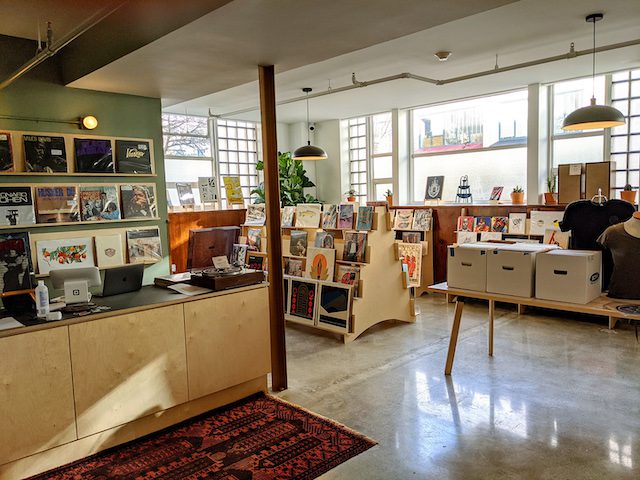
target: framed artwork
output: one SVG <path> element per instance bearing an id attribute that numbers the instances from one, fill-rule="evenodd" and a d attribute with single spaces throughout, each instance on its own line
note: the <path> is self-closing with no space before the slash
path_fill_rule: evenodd
<path id="1" fill-rule="evenodd" d="M 361 206 L 358 208 L 357 223 L 356 230 L 368 231 L 372 230 L 373 224 L 373 220 L 374 206 Z"/>
<path id="2" fill-rule="evenodd" d="M 249 228 L 247 232 L 247 243 L 249 251 L 256 251 L 261 252 L 261 247 L 262 241 L 261 243 L 262 229 L 260 228 Z"/>
<path id="3" fill-rule="evenodd" d="M 63 172 L 67 172 L 67 165 L 65 141 L 63 137 L 52 136 L 23 135 L 25 162 L 25 168 L 27 172 L 44 172 L 48 173 Z"/>
<path id="4" fill-rule="evenodd" d="M 35 189 L 37 223 L 57 223 L 76 222 L 80 220 L 80 213 L 78 201 L 78 190 L 76 186 L 36 186 Z"/>
<path id="5" fill-rule="evenodd" d="M 74 138 L 75 167 L 75 171 L 81 173 L 115 173 L 115 166 L 113 160 L 111 140 L 98 139 Z"/>
<path id="6" fill-rule="evenodd" d="M 416 230 L 427 231 L 431 230 L 432 216 L 432 209 L 415 209 L 413 212 L 413 216 L 412 229 Z"/>
<path id="7" fill-rule="evenodd" d="M 320 224 L 322 213 L 322 204 L 299 204 L 296 206 L 295 225 L 296 227 L 305 228 L 318 228 Z"/>
<path id="8" fill-rule="evenodd" d="M 155 185 L 147 184 L 144 185 L 120 185 L 120 191 L 122 206 L 122 215 L 124 219 L 158 218 L 155 190 Z"/>
<path id="9" fill-rule="evenodd" d="M 508 217 L 500 216 L 491 217 L 491 231 L 494 232 L 507 233 L 509 220 Z"/>
<path id="10" fill-rule="evenodd" d="M 52 270 L 78 268 L 95 266 L 95 262 L 93 252 L 93 237 L 82 237 L 76 238 L 50 240 L 42 240 L 36 242 L 36 256 L 39 274 L 47 274 Z"/>
<path id="11" fill-rule="evenodd" d="M 344 241 L 343 260 L 348 261 L 361 263 L 365 262 L 366 258 L 367 232 L 345 232 L 344 237 Z"/>
<path id="12" fill-rule="evenodd" d="M 116 169 L 118 173 L 145 174 L 152 174 L 150 147 L 150 142 L 142 140 L 116 140 Z"/>
<path id="13" fill-rule="evenodd" d="M 306 257 L 307 250 L 308 234 L 306 231 L 301 231 L 295 230 L 291 231 L 290 240 L 290 248 L 289 248 L 291 255 L 296 256 L 302 257 Z"/>
<path id="14" fill-rule="evenodd" d="M 457 232 L 474 232 L 474 216 L 459 216 L 457 222 Z"/>
<path id="15" fill-rule="evenodd" d="M 333 233 L 329 232 L 317 232 L 315 237 L 314 246 L 320 248 L 334 248 L 334 237 Z"/>
<path id="16" fill-rule="evenodd" d="M 428 176 L 427 179 L 425 196 L 425 200 L 429 201 L 436 200 L 441 200 L 443 194 L 444 176 Z"/>
<path id="17" fill-rule="evenodd" d="M 322 229 L 337 229 L 338 221 L 338 205 L 332 204 L 326 204 L 323 206 Z"/>
<path id="18" fill-rule="evenodd" d="M 546 211 L 530 211 L 530 228 L 529 235 L 537 235 L 544 236 L 546 231 L 547 230 L 552 229 L 550 230 L 558 229 L 559 222 L 563 219 L 564 211 L 554 211 L 550 212 Z"/>
<path id="19" fill-rule="evenodd" d="M 31 289 L 34 287 L 33 268 L 28 232 L 14 232 L 12 233 L 0 233 L 0 292 L 5 293 L 16 291 Z"/>
<path id="20" fill-rule="evenodd" d="M 11 137 L 10 133 L 6 132 L 0 132 L 0 172 L 10 172 L 14 171 L 13 154 L 12 148 Z"/>
<path id="21" fill-rule="evenodd" d="M 240 178 L 236 176 L 228 176 L 223 178 L 223 182 L 225 190 L 225 194 L 228 204 L 231 205 L 237 204 L 238 205 L 244 205 L 244 199 L 240 181 Z"/>
<path id="22" fill-rule="evenodd" d="M 127 246 L 130 263 L 154 263 L 160 261 L 162 258 L 161 242 L 159 229 L 156 226 L 155 228 L 134 230 L 128 230 L 126 234 L 127 236 Z"/>
<path id="23" fill-rule="evenodd" d="M 35 219 L 34 204 L 31 187 L 4 187 L 0 186 L 0 225 L 15 226 L 33 224 L 35 223 Z"/>
<path id="24" fill-rule="evenodd" d="M 360 266 L 346 265 L 339 264 L 336 266 L 335 277 L 336 282 L 352 286 L 354 292 L 353 295 L 357 297 L 358 296 L 358 292 L 360 276 Z"/>
<path id="25" fill-rule="evenodd" d="M 301 259 L 297 259 L 286 257 L 284 259 L 284 271 L 285 275 L 289 275 L 293 276 L 302 277 L 303 275 L 303 271 L 304 261 Z"/>
<path id="26" fill-rule="evenodd" d="M 282 208 L 281 227 L 294 227 L 294 220 L 296 208 L 295 206 L 286 206 Z"/>
<path id="27" fill-rule="evenodd" d="M 114 234 L 112 235 L 98 235 L 94 238 L 96 251 L 97 266 L 101 268 L 122 265 L 125 263 L 125 257 L 123 249 L 123 245 L 122 236 L 119 234 Z"/>
<path id="28" fill-rule="evenodd" d="M 306 276 L 313 279 L 327 281 L 331 281 L 333 278 L 336 254 L 336 250 L 331 248 L 325 248 L 309 247 L 306 262 Z"/>
<path id="29" fill-rule="evenodd" d="M 568 249 L 570 240 L 570 232 L 563 232 L 558 229 L 547 229 L 545 232 L 543 243 L 549 245 L 555 245 L 563 249 Z"/>
<path id="30" fill-rule="evenodd" d="M 195 206 L 195 198 L 193 192 L 192 187 L 190 183 L 176 183 L 176 187 L 179 203 L 182 206 Z"/>
<path id="31" fill-rule="evenodd" d="M 477 243 L 478 239 L 478 236 L 476 232 L 460 231 L 459 230 L 456 234 L 457 238 L 456 239 L 456 243 L 459 245 L 470 243 Z"/>
<path id="32" fill-rule="evenodd" d="M 245 220 L 244 224 L 251 226 L 264 226 L 266 219 L 265 206 L 264 202 L 260 204 L 249 204 L 247 207 Z"/>
<path id="33" fill-rule="evenodd" d="M 503 186 L 494 186 L 490 195 L 489 201 L 499 201 L 503 192 L 504 188 Z"/>
<path id="34" fill-rule="evenodd" d="M 313 280 L 293 279 L 292 278 L 289 302 L 290 307 L 289 312 L 289 316 L 296 320 L 303 320 L 310 324 L 314 324 L 317 302 L 316 298 L 319 284 Z"/>
<path id="35" fill-rule="evenodd" d="M 89 186 L 80 188 L 79 197 L 81 217 L 82 221 L 99 221 L 118 220 L 122 218 L 120 213 L 118 193 L 116 186 L 104 185 L 106 186 Z"/>
<path id="36" fill-rule="evenodd" d="M 352 290 L 348 285 L 320 283 L 319 299 L 318 304 L 318 324 L 328 329 L 343 332 L 348 332 L 350 327 L 352 296 Z"/>
<path id="37" fill-rule="evenodd" d="M 346 203 L 344 204 L 340 204 L 339 208 L 338 217 L 338 229 L 353 229 L 354 211 L 354 205 L 351 203 Z"/>
<path id="38" fill-rule="evenodd" d="M 398 252 L 402 264 L 405 265 L 408 272 L 409 280 L 409 286 L 414 287 L 419 287 L 421 278 L 422 244 L 398 243 Z"/>
<path id="39" fill-rule="evenodd" d="M 240 265 L 244 266 L 246 263 L 248 249 L 248 245 L 244 244 L 234 244 L 230 261 L 231 265 Z"/>
<path id="40" fill-rule="evenodd" d="M 527 213 L 509 213 L 509 222 L 508 233 L 513 234 L 526 235 L 526 225 Z"/>
<path id="41" fill-rule="evenodd" d="M 413 209 L 397 209 L 395 215 L 393 228 L 397 230 L 409 230 L 412 228 L 413 220 Z"/>
<path id="42" fill-rule="evenodd" d="M 491 231 L 491 217 L 475 217 L 474 222 L 474 232 L 487 232 Z"/>
<path id="43" fill-rule="evenodd" d="M 201 203 L 210 203 L 217 202 L 217 198 L 216 177 L 198 177 L 198 185 Z"/>

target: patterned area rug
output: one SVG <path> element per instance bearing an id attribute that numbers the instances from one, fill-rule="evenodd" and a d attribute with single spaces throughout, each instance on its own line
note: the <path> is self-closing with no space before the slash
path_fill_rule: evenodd
<path id="1" fill-rule="evenodd" d="M 54 479 L 61 480 L 127 479 L 131 480 L 160 479 L 207 479 L 224 480 L 313 479 L 375 445 L 375 442 L 343 426 L 270 396 L 259 395 L 204 414 L 164 430 L 33 477 L 32 480 Z"/>

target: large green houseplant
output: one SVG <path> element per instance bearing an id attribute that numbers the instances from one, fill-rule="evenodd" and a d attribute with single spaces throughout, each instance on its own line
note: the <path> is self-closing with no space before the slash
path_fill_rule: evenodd
<path id="1" fill-rule="evenodd" d="M 308 177 L 301 161 L 292 159 L 290 152 L 279 152 L 278 158 L 280 183 L 280 195 L 283 206 L 293 206 L 299 203 L 320 203 L 319 200 L 312 196 L 304 193 L 304 188 L 316 186 Z M 265 203 L 265 198 L 264 185 L 260 184 L 258 188 L 252 190 L 251 193 L 257 196 L 255 203 Z M 263 161 L 259 161 L 255 168 L 260 171 L 264 170 L 264 165 Z"/>

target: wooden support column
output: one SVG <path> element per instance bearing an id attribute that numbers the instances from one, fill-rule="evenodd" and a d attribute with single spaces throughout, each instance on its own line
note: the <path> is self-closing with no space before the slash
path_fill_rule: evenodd
<path id="1" fill-rule="evenodd" d="M 275 81 L 274 66 L 269 66 L 259 66 L 260 109 L 262 134 L 262 146 L 264 166 L 264 183 L 266 210 L 267 250 L 269 277 L 269 300 L 271 355 L 272 389 L 277 392 L 287 389 L 287 377 L 284 308 L 283 301 L 284 296 L 280 212 L 280 200 L 276 118 Z"/>

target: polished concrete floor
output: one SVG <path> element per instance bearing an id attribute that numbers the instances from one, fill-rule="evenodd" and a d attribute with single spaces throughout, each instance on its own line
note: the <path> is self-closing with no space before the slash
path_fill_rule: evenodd
<path id="1" fill-rule="evenodd" d="M 480 302 L 465 305 L 454 369 L 449 379 L 443 373 L 454 307 L 439 296 L 424 296 L 417 300 L 421 312 L 415 324 L 387 323 L 374 327 L 347 346 L 338 337 L 291 325 L 287 330 L 289 389 L 279 396 L 342 423 L 376 440 L 380 444 L 329 472 L 323 479 L 554 479 L 640 479 L 640 349 L 633 327 L 626 325 L 610 334 L 603 318 L 559 316 L 551 312 L 536 310 L 534 314 L 517 315 L 511 306 L 496 309 L 494 358 L 487 357 L 487 305 Z"/>

